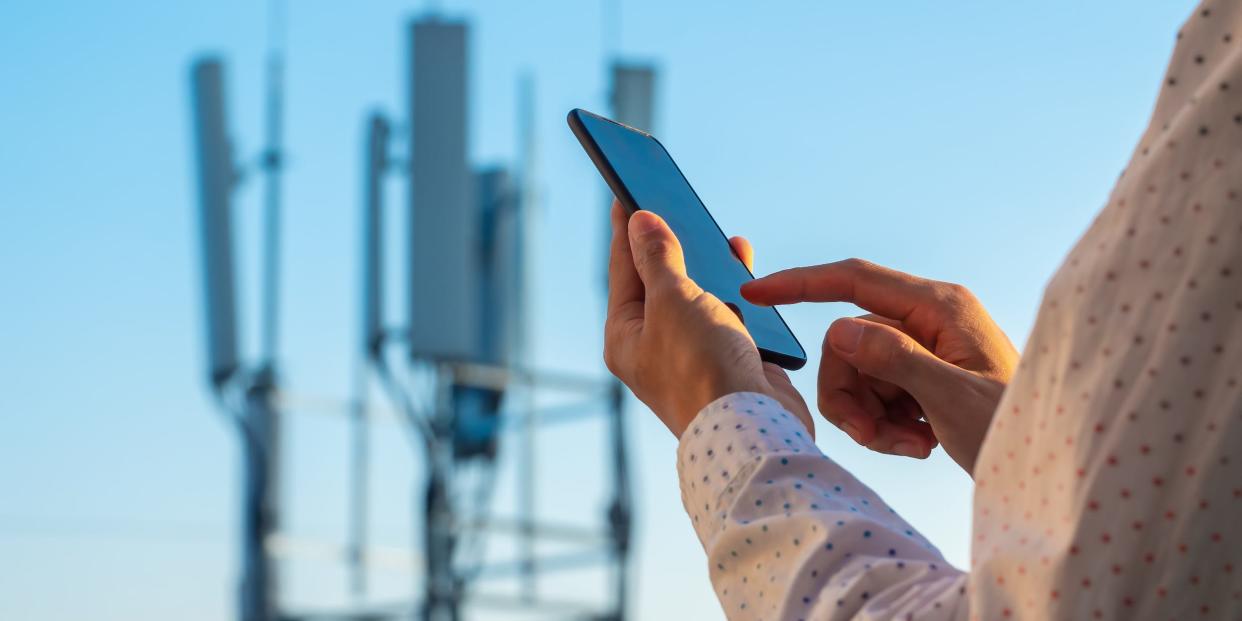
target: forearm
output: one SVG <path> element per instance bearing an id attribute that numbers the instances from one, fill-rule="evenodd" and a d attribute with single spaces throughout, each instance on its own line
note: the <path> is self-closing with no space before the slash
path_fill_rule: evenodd
<path id="1" fill-rule="evenodd" d="M 827 619 L 902 619 L 913 613 L 924 619 L 965 617 L 964 574 L 948 565 L 938 551 L 864 485 L 820 452 L 799 421 L 766 396 L 742 392 L 721 398 L 704 409 L 682 435 L 678 460 L 683 500 L 708 557 L 712 582 L 728 618 Z"/>

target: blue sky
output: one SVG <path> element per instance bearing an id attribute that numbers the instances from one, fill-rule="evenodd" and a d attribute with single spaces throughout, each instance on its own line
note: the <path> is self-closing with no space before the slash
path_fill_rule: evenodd
<path id="1" fill-rule="evenodd" d="M 5 423 L 0 442 L 0 618 L 218 619 L 233 610 L 236 440 L 209 405 L 203 377 L 186 85 L 187 62 L 197 53 L 216 49 L 228 60 L 233 125 L 243 153 L 259 148 L 264 11 L 254 2 L 12 2 L 0 6 L 0 403 Z M 660 66 L 657 132 L 727 232 L 748 235 L 758 250 L 757 272 L 854 256 L 971 287 L 1019 345 L 1025 339 L 1044 282 L 1102 203 L 1145 126 L 1177 27 L 1193 5 L 1187 1 L 909 4 L 688 2 L 621 2 L 619 50 Z M 296 1 L 289 8 L 288 148 L 282 365 L 291 390 L 325 398 L 346 395 L 356 326 L 357 214 L 362 115 L 372 108 L 401 109 L 405 21 L 427 9 L 424 3 Z M 605 110 L 603 15 L 599 2 L 444 2 L 440 12 L 472 21 L 471 154 L 477 164 L 511 161 L 515 153 L 516 82 L 523 70 L 536 76 L 541 193 L 536 273 L 537 357 L 544 366 L 599 374 L 601 183 L 563 123 L 570 107 Z M 718 615 L 699 548 L 678 501 L 671 437 L 650 414 L 635 407 L 631 426 L 640 513 L 635 571 L 637 618 L 711 618 Z M 968 562 L 970 483 L 941 452 L 922 463 L 868 454 L 821 426 L 820 446 L 884 496 L 961 567 Z M 339 417 L 291 412 L 283 500 L 291 533 L 339 539 L 344 521 L 345 424 Z M 598 510 L 599 428 L 582 422 L 541 439 L 542 510 L 583 520 Z M 397 424 L 377 423 L 373 528 L 385 545 L 407 545 L 409 490 L 420 475 Z M 287 602 L 307 606 L 345 602 L 343 573 L 310 561 L 286 570 Z M 816 347 L 828 322 L 853 310 L 835 305 L 791 308 L 784 314 L 813 357 L 794 382 L 812 396 Z M 253 264 L 258 185 L 242 191 L 243 261 Z M 378 575 L 378 597 L 408 592 L 407 577 Z M 591 593 L 600 584 L 584 578 L 548 586 Z M 258 293 L 249 277 L 242 300 L 252 311 Z M 500 501 L 512 498 L 502 477 Z"/>

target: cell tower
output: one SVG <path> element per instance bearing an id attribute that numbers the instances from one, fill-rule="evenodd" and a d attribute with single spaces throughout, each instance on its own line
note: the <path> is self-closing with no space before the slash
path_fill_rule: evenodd
<path id="1" fill-rule="evenodd" d="M 529 76 L 519 81 L 518 156 L 512 165 L 477 166 L 469 160 L 469 28 L 467 23 L 430 17 L 408 25 L 408 89 L 404 117 L 395 122 L 377 110 L 365 119 L 362 161 L 359 356 L 346 409 L 352 422 L 349 531 L 339 559 L 348 564 L 355 608 L 295 615 L 280 609 L 276 567 L 283 540 L 277 517 L 278 406 L 289 393 L 277 392 L 276 351 L 280 184 L 281 55 L 275 45 L 268 63 L 267 145 L 258 160 L 266 181 L 261 282 L 260 353 L 248 361 L 239 348 L 233 224 L 234 199 L 243 168 L 230 148 L 223 62 L 207 56 L 192 63 L 191 77 L 210 384 L 220 406 L 238 426 L 245 460 L 239 618 L 248 621 L 307 618 L 456 620 L 472 610 L 488 608 L 617 621 L 626 618 L 631 507 L 623 412 L 623 387 L 599 374 L 546 373 L 533 366 L 529 306 L 537 192 L 534 87 Z M 372 385 L 402 416 L 427 473 L 412 492 L 412 504 L 425 527 L 410 556 L 422 561 L 411 582 L 411 603 L 381 606 L 368 603 L 368 565 L 374 551 L 367 532 L 370 413 Z M 550 523 L 539 513 L 536 455 L 541 431 L 562 421 L 607 415 L 606 502 L 596 524 L 574 525 Z M 390 272 L 384 249 L 386 212 L 393 207 L 383 191 L 390 175 L 406 181 L 406 264 Z M 612 578 L 599 590 L 606 596 L 569 601 L 547 597 L 550 576 L 583 568 L 608 569 Z M 493 506 L 491 491 L 499 452 L 504 451 L 516 462 L 515 509 L 504 515 Z M 392 294 L 387 272 L 404 275 L 406 311 L 400 319 L 387 316 L 384 303 Z M 507 557 L 488 553 L 488 542 L 502 540 Z"/>
<path id="2" fill-rule="evenodd" d="M 224 64 L 216 57 L 204 57 L 191 64 L 190 80 L 199 201 L 200 243 L 206 313 L 209 382 L 222 410 L 236 426 L 241 440 L 245 472 L 241 522 L 241 581 L 239 589 L 239 618 L 245 621 L 266 621 L 276 618 L 274 566 L 265 545 L 277 529 L 276 483 L 279 447 L 278 418 L 274 403 L 277 375 L 274 361 L 276 268 L 276 210 L 278 206 L 279 143 L 270 141 L 262 159 L 269 184 L 264 261 L 264 299 L 262 337 L 264 347 L 259 359 L 247 365 L 239 352 L 232 221 L 233 198 L 241 172 L 232 152 L 225 105 Z"/>
<path id="3" fill-rule="evenodd" d="M 553 572 L 592 565 L 610 567 L 623 585 L 628 565 L 629 505 L 624 436 L 616 436 L 609 465 L 614 489 L 600 528 L 551 528 L 537 516 L 534 462 L 539 429 L 559 420 L 540 411 L 541 394 L 578 395 L 575 416 L 606 412 L 619 421 L 623 402 L 613 382 L 596 377 L 544 373 L 532 368 L 528 305 L 532 220 L 537 202 L 534 187 L 535 155 L 533 85 L 528 78 L 520 83 L 519 160 L 512 170 L 503 166 L 473 167 L 468 158 L 468 25 L 433 17 L 413 21 L 409 28 L 409 85 L 406 118 L 411 131 L 405 169 L 409 215 L 408 313 L 403 326 L 392 327 L 368 310 L 363 339 L 373 374 L 422 439 L 427 456 L 427 479 L 421 493 L 425 518 L 423 601 L 419 613 L 425 620 L 458 619 L 466 609 L 489 606 L 532 611 L 571 609 L 596 619 L 622 619 L 626 593 L 609 584 L 604 590 L 613 594 L 607 602 L 550 602 L 540 596 L 540 581 Z M 498 516 L 489 508 L 490 493 L 461 494 L 468 483 L 463 471 L 492 471 L 501 441 L 516 456 L 518 475 L 516 516 Z M 377 283 L 383 266 L 376 262 L 381 213 L 367 200 L 366 230 L 373 231 L 363 252 L 366 283 Z M 508 559 L 469 558 L 468 550 L 482 548 L 488 538 L 508 537 L 516 556 Z M 551 557 L 541 552 L 539 544 L 550 537 L 583 549 Z M 487 589 L 487 583 L 516 579 L 519 596 L 505 596 Z M 377 285 L 366 288 L 363 309 L 383 308 Z M 392 168 L 368 164 L 367 179 Z M 428 395 L 409 389 L 414 385 L 435 386 Z M 372 121 L 372 136 L 382 124 Z"/>

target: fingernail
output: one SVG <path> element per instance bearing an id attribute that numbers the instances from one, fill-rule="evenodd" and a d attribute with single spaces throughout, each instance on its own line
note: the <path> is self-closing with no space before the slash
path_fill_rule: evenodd
<path id="1" fill-rule="evenodd" d="M 631 218 L 633 232 L 640 234 L 649 232 L 659 227 L 659 218 L 649 212 L 637 211 Z"/>
<path id="2" fill-rule="evenodd" d="M 908 441 L 897 442 L 893 447 L 893 452 L 902 456 L 914 458 L 922 458 L 924 454 L 921 447 L 916 443 Z"/>
<path id="3" fill-rule="evenodd" d="M 855 352 L 858 348 L 863 330 L 862 326 L 858 322 L 846 320 L 838 322 L 832 326 L 829 332 L 829 336 L 830 342 L 834 349 L 847 354 Z"/>
<path id="4" fill-rule="evenodd" d="M 847 422 L 842 424 L 841 428 L 858 444 L 863 444 L 859 430 L 852 424 Z"/>

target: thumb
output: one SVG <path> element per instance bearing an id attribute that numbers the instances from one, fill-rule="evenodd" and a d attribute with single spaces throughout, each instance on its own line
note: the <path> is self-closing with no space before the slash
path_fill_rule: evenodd
<path id="1" fill-rule="evenodd" d="M 900 387 L 926 407 L 940 404 L 946 386 L 954 386 L 962 380 L 961 375 L 968 372 L 938 358 L 911 337 L 892 326 L 856 318 L 843 318 L 834 322 L 828 330 L 828 343 L 835 353 L 862 373 Z"/>
<path id="2" fill-rule="evenodd" d="M 671 285 L 686 277 L 684 258 L 680 243 L 665 221 L 657 215 L 648 211 L 638 210 L 630 217 L 628 229 L 631 251 L 634 259 L 635 267 L 646 288 L 653 289 Z"/>

